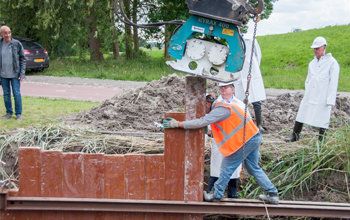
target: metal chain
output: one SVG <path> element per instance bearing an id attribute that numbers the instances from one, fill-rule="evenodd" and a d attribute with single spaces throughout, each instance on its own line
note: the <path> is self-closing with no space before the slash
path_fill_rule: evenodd
<path id="1" fill-rule="evenodd" d="M 243 140 L 242 159 L 242 169 L 240 173 L 241 178 L 244 178 L 244 174 L 243 176 L 244 170 L 244 165 L 245 151 L 246 139 L 245 141 L 246 131 L 246 121 L 248 109 L 248 104 L 249 88 L 251 77 L 251 73 L 253 60 L 253 56 L 254 52 L 256 35 L 257 28 L 257 24 L 260 20 L 260 17 L 257 15 L 254 16 L 253 20 L 255 23 L 253 37 L 251 53 L 249 67 L 247 78 L 247 87 L 245 93 L 245 98 L 243 102 L 244 102 L 245 106 L 244 119 L 243 136 Z"/>

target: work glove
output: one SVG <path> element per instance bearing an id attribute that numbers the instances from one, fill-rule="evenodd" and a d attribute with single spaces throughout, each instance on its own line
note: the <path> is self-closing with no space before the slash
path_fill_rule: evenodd
<path id="1" fill-rule="evenodd" d="M 179 122 L 176 120 L 170 117 L 167 117 L 167 119 L 163 120 L 163 128 L 166 129 L 171 128 L 175 128 L 179 127 Z"/>

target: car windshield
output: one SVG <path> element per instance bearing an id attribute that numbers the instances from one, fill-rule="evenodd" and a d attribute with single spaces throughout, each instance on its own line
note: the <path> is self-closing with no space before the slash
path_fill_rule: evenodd
<path id="1" fill-rule="evenodd" d="M 39 46 L 41 45 L 37 43 L 32 41 L 21 41 L 22 44 L 25 49 L 38 49 L 43 47 Z"/>

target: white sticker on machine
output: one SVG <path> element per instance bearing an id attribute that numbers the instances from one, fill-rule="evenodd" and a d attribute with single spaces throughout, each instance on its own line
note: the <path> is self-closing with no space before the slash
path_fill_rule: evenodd
<path id="1" fill-rule="evenodd" d="M 204 33 L 205 32 L 205 28 L 194 26 L 192 26 L 192 31 L 197 32 Z"/>

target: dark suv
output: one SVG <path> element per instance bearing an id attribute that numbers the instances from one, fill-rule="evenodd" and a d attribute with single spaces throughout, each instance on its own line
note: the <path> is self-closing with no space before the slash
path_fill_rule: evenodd
<path id="1" fill-rule="evenodd" d="M 22 43 L 26 60 L 26 69 L 36 70 L 39 71 L 43 71 L 44 69 L 49 67 L 49 57 L 47 51 L 37 42 L 31 39 L 18 37 L 13 38 L 18 40 Z"/>

